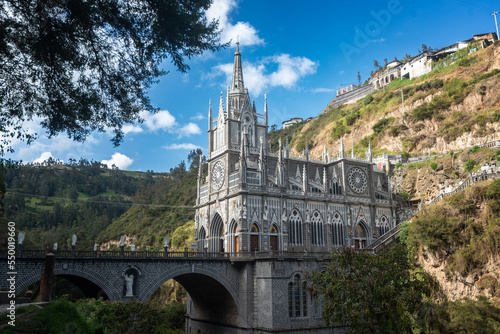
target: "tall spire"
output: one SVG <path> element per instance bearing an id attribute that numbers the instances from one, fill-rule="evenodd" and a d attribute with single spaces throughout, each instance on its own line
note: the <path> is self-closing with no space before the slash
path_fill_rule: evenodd
<path id="1" fill-rule="evenodd" d="M 343 140 L 343 134 L 341 137 L 341 145 L 339 150 L 340 156 L 341 159 L 345 158 L 345 152 Z"/>
<path id="2" fill-rule="evenodd" d="M 212 108 L 211 103 L 212 105 L 212 101 L 210 98 L 209 105 L 208 122 L 208 129 L 209 131 L 212 130 Z"/>
<path id="3" fill-rule="evenodd" d="M 231 89 L 234 90 L 238 90 L 242 92 L 244 92 L 244 87 L 243 76 L 241 58 L 241 54 L 239 50 L 239 42 L 236 43 L 237 46 L 236 51 L 234 55 L 234 62 L 233 73 Z"/>
<path id="4" fill-rule="evenodd" d="M 267 98 L 267 94 L 264 94 L 265 101 L 264 106 L 265 123 L 266 127 L 268 124 L 268 111 Z"/>
<path id="5" fill-rule="evenodd" d="M 218 117 L 220 122 L 224 122 L 225 120 L 225 115 L 224 102 L 222 90 L 220 94 L 219 112 Z M 218 127 L 219 127 L 223 124 L 219 124 L 218 122 Z"/>
<path id="6" fill-rule="evenodd" d="M 369 143 L 368 154 L 367 154 L 369 162 L 372 162 L 373 161 L 372 154 L 371 145 L 371 141 L 369 141 Z"/>
<path id="7" fill-rule="evenodd" d="M 260 139 L 260 144 L 259 161 L 259 170 L 263 171 L 264 164 L 263 160 L 264 161 L 263 145 L 263 141 L 261 136 Z"/>

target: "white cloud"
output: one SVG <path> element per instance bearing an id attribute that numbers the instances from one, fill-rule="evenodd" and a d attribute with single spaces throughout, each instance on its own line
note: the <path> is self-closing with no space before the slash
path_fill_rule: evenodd
<path id="1" fill-rule="evenodd" d="M 313 93 L 332 93 L 336 91 L 335 89 L 331 88 L 317 88 L 309 90 Z"/>
<path id="2" fill-rule="evenodd" d="M 164 149 L 171 150 L 176 150 L 180 149 L 185 150 L 192 150 L 200 148 L 202 148 L 194 144 L 190 143 L 183 143 L 179 144 L 172 144 L 167 146 L 163 146 Z"/>
<path id="3" fill-rule="evenodd" d="M 127 124 L 122 127 L 122 130 L 124 134 L 133 133 L 141 133 L 144 131 L 141 127 L 137 125 L 133 125 Z"/>
<path id="4" fill-rule="evenodd" d="M 97 138 L 100 134 L 92 134 L 87 137 L 86 142 L 78 142 L 71 139 L 64 135 L 61 135 L 48 139 L 46 135 L 42 135 L 30 145 L 20 141 L 15 143 L 13 147 L 15 151 L 11 157 L 16 160 L 31 161 L 35 161 L 43 152 L 55 152 L 59 157 L 63 156 L 65 161 L 70 157 L 78 157 L 91 155 L 96 150 L 92 147 L 100 142 Z"/>
<path id="5" fill-rule="evenodd" d="M 291 57 L 287 54 L 282 54 L 273 57 L 273 61 L 278 64 L 278 71 L 273 73 L 270 76 L 272 86 L 283 86 L 287 88 L 294 86 L 299 79 L 304 76 L 315 73 L 318 63 L 312 61 L 304 57 Z"/>
<path id="6" fill-rule="evenodd" d="M 319 63 L 304 57 L 292 57 L 288 54 L 280 54 L 274 56 L 265 58 L 254 64 L 245 62 L 243 65 L 243 75 L 246 88 L 253 94 L 258 96 L 265 90 L 272 87 L 283 87 L 289 89 L 295 87 L 300 79 L 308 75 L 315 73 Z M 213 67 L 211 76 L 214 77 L 221 74 L 226 76 L 226 81 L 230 83 L 232 76 L 233 64 L 229 63 Z M 271 73 L 266 73 L 266 69 L 277 65 L 277 70 Z"/>
<path id="7" fill-rule="evenodd" d="M 189 123 L 185 125 L 178 130 L 179 134 L 179 137 L 190 136 L 196 134 L 201 134 L 201 130 L 197 124 L 193 123 Z"/>
<path id="8" fill-rule="evenodd" d="M 54 159 L 51 152 L 43 152 L 40 156 L 40 157 L 34 160 L 33 163 L 39 163 L 41 164 L 46 161 L 50 158 Z"/>
<path id="9" fill-rule="evenodd" d="M 232 24 L 229 19 L 230 12 L 237 8 L 237 0 L 215 0 L 206 12 L 207 19 L 211 21 L 212 19 L 219 20 L 219 27 L 222 31 L 221 36 L 222 43 L 231 40 L 234 44 L 237 38 L 241 45 L 259 45 L 264 43 L 264 40 L 259 37 L 256 29 L 248 22 L 237 22 L 236 24 Z"/>
<path id="10" fill-rule="evenodd" d="M 109 169 L 110 168 L 114 165 L 120 169 L 122 170 L 126 169 L 132 164 L 134 160 L 121 153 L 115 152 L 112 156 L 110 160 L 102 160 L 101 163 L 107 165 Z"/>
<path id="11" fill-rule="evenodd" d="M 270 80 L 268 76 L 266 76 L 265 72 L 266 68 L 264 64 L 256 64 L 258 65 L 250 64 L 244 64 L 244 82 L 246 87 L 249 91 L 257 96 L 261 94 L 270 84 Z M 232 75 L 232 70 L 231 68 L 230 79 Z"/>
<path id="12" fill-rule="evenodd" d="M 154 131 L 161 129 L 164 130 L 168 130 L 176 125 L 175 117 L 170 114 L 168 110 L 161 110 L 154 114 L 144 111 L 140 113 L 140 117 L 144 120 L 144 123 L 149 130 Z"/>
<path id="13" fill-rule="evenodd" d="M 189 118 L 192 120 L 199 120 L 197 121 L 205 119 L 205 115 L 204 117 L 203 115 L 199 113 L 196 115 Z"/>

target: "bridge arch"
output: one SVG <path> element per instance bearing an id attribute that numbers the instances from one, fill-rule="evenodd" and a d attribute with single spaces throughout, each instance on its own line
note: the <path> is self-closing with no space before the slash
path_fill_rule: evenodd
<path id="1" fill-rule="evenodd" d="M 237 288 L 228 278 L 229 275 L 217 265 L 212 267 L 198 264 L 186 264 L 180 266 L 173 270 L 167 270 L 148 280 L 149 284 L 145 286 L 137 298 L 140 301 L 147 301 L 157 289 L 168 280 L 173 279 L 183 286 L 189 294 L 195 309 L 195 317 L 200 320 L 214 321 L 228 325 L 237 326 L 240 309 Z"/>
<path id="2" fill-rule="evenodd" d="M 100 288 L 108 298 L 113 301 L 116 301 L 122 299 L 116 288 L 110 284 L 109 278 L 104 276 L 100 273 L 87 267 L 84 269 L 70 268 L 64 269 L 58 266 L 54 270 L 54 276 L 65 278 L 67 279 L 81 289 L 86 294 L 96 292 L 96 298 Z M 35 270 L 24 276 L 16 283 L 16 295 L 18 295 L 25 290 L 31 285 L 41 280 L 43 270 L 43 266 L 41 269 Z M 88 284 L 89 281 L 92 284 Z"/>

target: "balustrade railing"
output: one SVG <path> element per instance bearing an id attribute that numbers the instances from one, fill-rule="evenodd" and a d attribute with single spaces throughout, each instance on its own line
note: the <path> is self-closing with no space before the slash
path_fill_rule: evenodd
<path id="1" fill-rule="evenodd" d="M 172 252 L 168 251 L 118 251 L 66 250 L 26 250 L 18 248 L 16 251 L 16 258 L 45 258 L 47 254 L 52 253 L 57 258 L 76 258 L 80 259 L 84 258 L 119 259 L 191 259 L 244 260 L 260 259 L 275 258 L 279 259 L 300 258 L 329 258 L 331 253 L 327 252 L 288 251 L 274 251 L 234 252 L 197 252 L 190 250 Z M 7 257 L 8 249 L 0 250 L 0 257 Z"/>

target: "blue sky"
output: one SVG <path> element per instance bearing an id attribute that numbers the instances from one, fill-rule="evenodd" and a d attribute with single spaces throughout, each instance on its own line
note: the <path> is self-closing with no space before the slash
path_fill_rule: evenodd
<path id="1" fill-rule="evenodd" d="M 64 135 L 48 140 L 37 119 L 25 124 L 25 128 L 37 133 L 39 138 L 29 146 L 17 141 L 13 142 L 15 152 L 4 157 L 27 162 L 42 161 L 50 157 L 65 161 L 82 158 L 103 162 L 127 170 L 164 172 L 184 161 L 191 149 L 200 148 L 206 153 L 209 100 L 212 98 L 214 114 L 218 110 L 219 92 L 225 92 L 229 82 L 235 48 L 234 43 L 238 37 L 242 56 L 245 85 L 256 102 L 258 112 L 263 112 L 264 94 L 268 95 L 269 123 L 281 126 L 281 122 L 292 117 L 316 117 L 328 105 L 341 85 L 358 84 L 357 73 L 360 72 L 363 82 L 374 68 L 374 58 L 382 65 L 385 59 L 403 58 L 405 54 L 416 55 L 422 44 L 435 48 L 440 48 L 471 37 L 475 34 L 495 31 L 493 10 L 500 10 L 500 1 L 454 0 L 324 1 L 215 0 L 207 14 L 208 18 L 219 18 L 223 41 L 234 41 L 228 49 L 215 53 L 208 53 L 188 61 L 191 68 L 187 74 L 179 73 L 168 61 L 163 66 L 171 72 L 160 79 L 159 83 L 150 89 L 151 102 L 161 110 L 157 115 L 143 114 L 144 123 L 127 125 L 123 143 L 115 148 L 110 141 L 113 133 L 94 133 L 83 143 L 73 142 Z"/>

